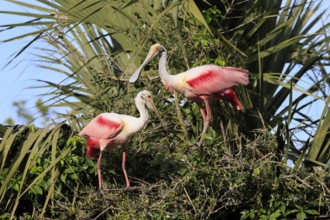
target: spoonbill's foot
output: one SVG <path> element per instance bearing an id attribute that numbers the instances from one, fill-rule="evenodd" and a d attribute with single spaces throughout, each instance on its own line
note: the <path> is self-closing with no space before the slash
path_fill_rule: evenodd
<path id="1" fill-rule="evenodd" d="M 98 189 L 98 191 L 94 194 L 99 195 L 104 195 L 104 191 L 102 189 Z"/>
<path id="2" fill-rule="evenodd" d="M 200 139 L 197 143 L 198 147 L 199 147 L 203 144 L 204 140 L 204 135 L 202 135 L 201 134 Z"/>
<path id="3" fill-rule="evenodd" d="M 104 192 L 102 189 L 98 189 L 96 192 L 89 195 L 89 198 L 93 198 L 97 197 L 101 195 L 103 198 L 104 200 L 104 195 L 105 197 Z"/>

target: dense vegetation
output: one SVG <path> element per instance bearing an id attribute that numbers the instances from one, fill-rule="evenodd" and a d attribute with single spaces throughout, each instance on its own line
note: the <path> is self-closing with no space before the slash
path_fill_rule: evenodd
<path id="1" fill-rule="evenodd" d="M 3 41 L 3 43 L 19 39 L 27 40 L 27 44 L 11 59 L 9 65 L 15 63 L 22 54 L 32 51 L 40 68 L 61 73 L 68 78 L 59 85 L 44 78 L 39 81 L 53 92 L 43 94 L 42 109 L 67 108 L 70 112 L 57 114 L 57 123 L 53 122 L 44 127 L 32 125 L 0 125 L 0 207 L 2 219 L 34 219 L 38 218 L 67 219 L 282 219 L 314 217 L 325 218 L 330 216 L 330 184 L 329 165 L 330 151 L 329 74 L 326 69 L 329 64 L 329 23 L 323 23 L 327 15 L 321 8 L 322 1 L 289 0 L 283 1 L 245 0 L 207 1 L 145 1 L 39 0 L 31 4 L 24 1 L 7 0 L 24 8 L 23 12 L 0 11 L 4 13 L 23 16 L 26 20 L 22 23 L 3 25 L 0 30 L 8 32 L 23 27 L 31 27 L 32 31 Z M 202 147 L 194 144 L 202 128 L 202 119 L 198 107 L 179 94 L 171 94 L 163 88 L 157 73 L 157 61 L 153 61 L 143 72 L 139 80 L 131 85 L 127 80 L 143 60 L 150 46 L 156 42 L 163 44 L 168 50 L 169 57 L 168 64 L 170 70 L 174 75 L 194 66 L 211 63 L 223 66 L 239 66 L 250 70 L 250 84 L 246 87 L 239 86 L 235 87 L 246 110 L 238 112 L 225 102 L 212 102 L 213 120 Z M 162 115 L 163 122 L 153 116 L 142 132 L 129 143 L 127 169 L 132 185 L 132 189 L 124 189 L 125 183 L 122 175 L 120 150 L 114 150 L 105 156 L 102 165 L 105 193 L 104 197 L 94 194 L 97 189 L 97 175 L 94 161 L 85 158 L 85 139 L 76 135 L 87 122 L 101 112 L 115 112 L 137 115 L 133 100 L 139 90 L 148 89 L 154 93 L 156 104 Z M 311 117 L 309 110 L 317 105 L 325 106 L 319 118 Z"/>

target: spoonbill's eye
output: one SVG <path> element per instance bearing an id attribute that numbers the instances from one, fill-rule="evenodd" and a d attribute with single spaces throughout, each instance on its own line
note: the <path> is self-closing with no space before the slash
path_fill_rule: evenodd
<path id="1" fill-rule="evenodd" d="M 166 49 L 162 46 L 159 47 L 159 52 L 161 53 L 166 51 Z"/>

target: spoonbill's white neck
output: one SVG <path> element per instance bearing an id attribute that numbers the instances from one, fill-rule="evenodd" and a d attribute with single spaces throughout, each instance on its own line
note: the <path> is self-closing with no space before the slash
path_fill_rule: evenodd
<path id="1" fill-rule="evenodd" d="M 171 82 L 172 77 L 171 73 L 170 75 L 167 69 L 167 51 L 165 50 L 160 53 L 159 68 L 159 74 L 162 80 L 166 82 Z"/>
<path id="2" fill-rule="evenodd" d="M 149 115 L 148 110 L 146 106 L 144 101 L 140 97 L 135 100 L 136 106 L 138 110 L 140 115 L 139 120 L 141 121 L 142 125 L 142 127 L 145 125 L 149 118 Z"/>

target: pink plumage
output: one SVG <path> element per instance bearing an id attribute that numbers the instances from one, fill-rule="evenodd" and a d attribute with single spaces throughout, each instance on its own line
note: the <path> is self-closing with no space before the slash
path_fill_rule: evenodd
<path id="1" fill-rule="evenodd" d="M 95 159 L 98 157 L 99 153 L 99 146 L 100 144 L 98 139 L 92 137 L 88 137 L 87 141 L 86 158 Z"/>
<path id="2" fill-rule="evenodd" d="M 224 99 L 230 102 L 235 109 L 239 110 L 243 109 L 243 105 L 240 102 L 235 91 L 231 88 L 237 84 L 246 85 L 249 83 L 248 75 L 247 72 L 249 71 L 240 68 L 230 67 L 221 67 L 213 65 L 205 65 L 190 69 L 182 74 L 183 74 L 186 85 L 183 92 L 187 98 L 191 99 L 195 101 L 200 102 L 206 99 Z"/>
<path id="3" fill-rule="evenodd" d="M 195 67 L 186 71 L 170 77 L 163 77 L 162 80 L 166 89 L 172 92 L 176 90 L 183 93 L 187 91 L 193 92 L 197 95 L 209 95 L 217 93 L 225 90 L 234 86 L 238 84 L 245 85 L 249 84 L 248 71 L 244 69 L 233 67 L 222 67 L 214 65 L 204 65 L 202 66 Z"/>
<path id="4" fill-rule="evenodd" d="M 203 66 L 195 67 L 185 72 L 187 85 L 187 89 L 192 91 L 198 94 L 211 94 L 219 92 L 231 87 L 237 84 L 247 85 L 249 82 L 248 78 L 247 71 L 243 69 L 231 67 L 221 67 L 213 65 L 205 65 Z"/>
<path id="5" fill-rule="evenodd" d="M 92 120 L 79 134 L 79 135 L 84 136 L 88 136 L 100 139 L 108 139 L 113 137 L 117 135 L 118 132 L 120 132 L 123 126 L 122 122 L 119 115 L 114 113 L 102 113 Z"/>

